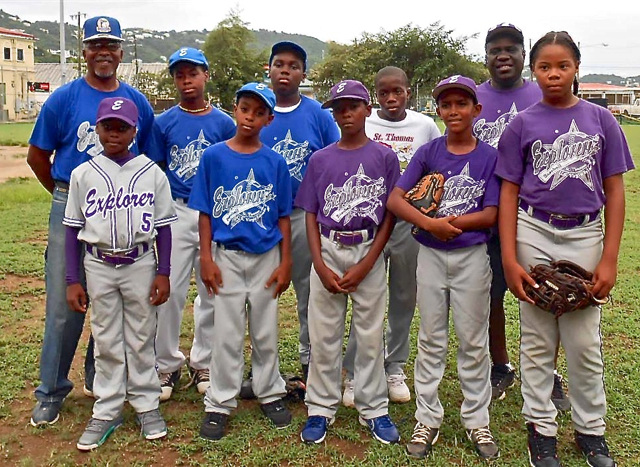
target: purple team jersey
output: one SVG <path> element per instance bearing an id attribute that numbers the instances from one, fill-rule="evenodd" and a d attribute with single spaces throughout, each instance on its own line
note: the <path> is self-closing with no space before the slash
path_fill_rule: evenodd
<path id="1" fill-rule="evenodd" d="M 432 172 L 441 172 L 445 178 L 444 192 L 436 217 L 457 216 L 482 211 L 485 207 L 498 205 L 500 186 L 499 181 L 494 174 L 497 155 L 496 150 L 487 144 L 479 140 L 476 148 L 467 154 L 457 155 L 450 153 L 447 148 L 447 136 L 443 136 L 426 144 L 419 148 L 396 185 L 406 192 L 412 188 L 425 174 Z M 486 243 L 490 233 L 489 229 L 466 231 L 448 242 L 443 242 L 427 232 L 420 230 L 415 237 L 420 243 L 428 247 L 445 250 L 451 250 Z"/>
<path id="2" fill-rule="evenodd" d="M 333 230 L 344 231 L 360 230 L 380 225 L 385 215 L 388 195 L 398 179 L 400 171 L 398 159 L 393 150 L 380 144 L 369 141 L 365 146 L 352 150 L 342 150 L 335 143 L 314 153 L 310 158 L 305 176 L 302 181 L 295 202 L 295 206 L 316 214 L 318 222 Z"/>
<path id="3" fill-rule="evenodd" d="M 562 110 L 540 102 L 517 116 L 505 131 L 499 143 L 496 173 L 499 177 L 520 186 L 520 198 L 534 208 L 553 213 L 575 216 L 596 212 L 604 205 L 603 179 L 635 168 L 624 133 L 609 110 L 580 99 L 577 105 Z"/>
<path id="4" fill-rule="evenodd" d="M 482 110 L 474 123 L 473 130 L 475 137 L 497 149 L 498 142 L 506 127 L 519 113 L 542 99 L 542 93 L 537 85 L 529 81 L 524 81 L 523 85 L 515 89 L 505 90 L 497 89 L 491 86 L 490 81 L 486 81 L 477 88 L 478 103 L 482 104 Z"/>

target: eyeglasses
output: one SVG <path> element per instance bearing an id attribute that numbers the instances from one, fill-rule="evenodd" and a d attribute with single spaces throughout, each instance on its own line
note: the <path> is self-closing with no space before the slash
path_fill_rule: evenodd
<path id="1" fill-rule="evenodd" d="M 121 47 L 121 43 L 118 41 L 111 41 L 107 42 L 101 41 L 91 41 L 85 43 L 85 48 L 91 51 L 98 51 L 104 49 L 106 49 L 111 52 L 117 52 Z"/>

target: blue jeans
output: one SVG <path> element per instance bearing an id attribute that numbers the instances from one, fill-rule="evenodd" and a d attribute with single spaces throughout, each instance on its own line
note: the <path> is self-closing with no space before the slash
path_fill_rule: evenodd
<path id="1" fill-rule="evenodd" d="M 66 302 L 65 256 L 65 227 L 62 223 L 68 196 L 66 189 L 54 189 L 49 221 L 48 241 L 45 254 L 46 310 L 45 329 L 40 364 L 40 375 L 41 383 L 34 393 L 38 401 L 62 401 L 73 388 L 73 384 L 68 378 L 69 372 L 79 340 L 83 330 L 85 314 L 70 310 Z M 90 339 L 85 366 L 85 381 L 88 387 L 92 388 L 95 372 L 93 358 L 93 339 Z M 86 289 L 84 270 L 81 262 L 81 281 Z"/>

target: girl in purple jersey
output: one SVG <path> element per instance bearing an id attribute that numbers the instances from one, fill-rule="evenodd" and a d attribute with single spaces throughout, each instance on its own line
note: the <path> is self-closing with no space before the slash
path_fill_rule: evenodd
<path id="1" fill-rule="evenodd" d="M 573 261 L 594 272 L 594 296 L 605 299 L 616 281 L 618 256 L 626 207 L 622 174 L 634 167 L 624 133 L 608 110 L 577 98 L 580 51 L 567 32 L 550 32 L 537 41 L 530 53 L 530 66 L 543 93 L 543 100 L 518 115 L 506 129 L 500 141 L 496 174 L 503 179 L 499 210 L 499 223 L 504 271 L 508 287 L 520 301 L 523 414 L 527 423 L 530 465 L 536 467 L 560 466 L 556 451 L 557 413 L 550 399 L 553 385 L 554 357 L 559 339 L 566 353 L 575 440 L 591 467 L 611 467 L 617 465 L 610 455 L 604 436 L 606 405 L 603 377 L 602 344 L 600 332 L 600 307 L 593 306 L 558 318 L 536 307 L 523 290 L 524 283 L 536 284 L 526 271 L 529 266 L 564 259 Z M 606 228 L 604 232 L 601 212 L 603 207 Z"/>

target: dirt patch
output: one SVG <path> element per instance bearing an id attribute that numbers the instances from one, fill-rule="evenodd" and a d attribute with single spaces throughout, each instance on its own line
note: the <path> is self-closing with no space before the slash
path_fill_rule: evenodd
<path id="1" fill-rule="evenodd" d="M 31 178 L 35 176 L 26 162 L 27 148 L 25 147 L 5 146 L 0 146 L 0 183 L 4 182 L 11 178 L 26 177 Z"/>

